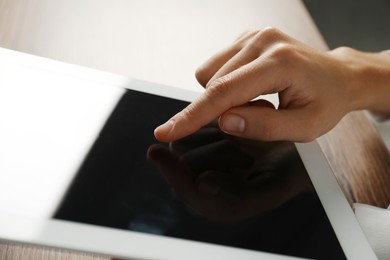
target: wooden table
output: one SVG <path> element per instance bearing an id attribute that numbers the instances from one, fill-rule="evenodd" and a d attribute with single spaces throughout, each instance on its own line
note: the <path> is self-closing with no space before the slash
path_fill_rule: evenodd
<path id="1" fill-rule="evenodd" d="M 175 0 L 162 1 L 152 0 L 129 1 L 123 0 L 0 0 L 0 46 L 24 52 L 155 82 L 199 90 L 193 74 L 197 66 L 214 53 L 225 46 L 246 29 L 273 26 L 320 50 L 327 50 L 326 45 L 300 0 L 247 0 L 223 1 Z M 390 156 L 372 124 L 363 112 L 355 112 L 345 117 L 335 129 L 318 140 L 350 203 L 359 202 L 384 207 L 390 203 Z M 0 259 L 107 259 L 105 257 L 54 249 L 2 242 L 0 246 Z"/>

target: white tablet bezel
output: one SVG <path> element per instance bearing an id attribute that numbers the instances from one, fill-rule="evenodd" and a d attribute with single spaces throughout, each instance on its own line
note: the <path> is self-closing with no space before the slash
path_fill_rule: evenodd
<path id="1" fill-rule="evenodd" d="M 52 219 L 37 219 L 0 212 L 0 239 L 96 253 L 116 257 L 143 259 L 211 259 L 270 259 L 295 259 L 290 257 L 192 241 L 158 236 L 70 222 Z M 295 144 L 337 236 L 347 258 L 352 259 L 377 259 L 363 233 L 328 164 L 317 141 L 304 144 Z M 57 74 L 107 85 L 114 87 L 124 87 L 148 93 L 164 96 L 186 101 L 192 101 L 198 96 L 199 92 L 142 81 L 82 67 L 51 60 L 0 48 L 0 65 L 11 64 L 34 70 L 44 70 Z"/>

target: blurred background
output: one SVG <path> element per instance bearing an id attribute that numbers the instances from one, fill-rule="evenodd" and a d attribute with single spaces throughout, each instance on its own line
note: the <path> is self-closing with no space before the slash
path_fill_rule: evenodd
<path id="1" fill-rule="evenodd" d="M 334 48 L 340 46 L 349 46 L 360 50 L 369 51 L 377 51 L 390 49 L 390 0 L 345 0 L 341 1 L 335 0 L 329 0 L 325 1 L 317 0 L 303 0 L 304 3 L 314 20 L 330 48 Z"/>
<path id="2" fill-rule="evenodd" d="M 324 38 L 330 49 L 340 46 L 349 46 L 364 51 L 370 51 L 375 52 L 390 49 L 390 0 L 345 0 L 341 1 L 333 0 L 322 1 L 318 0 L 303 0 L 304 3 Z M 390 122 L 374 123 L 390 152 Z"/>

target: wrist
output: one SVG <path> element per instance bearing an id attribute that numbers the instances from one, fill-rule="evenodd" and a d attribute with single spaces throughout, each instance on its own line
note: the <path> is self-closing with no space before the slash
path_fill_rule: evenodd
<path id="1" fill-rule="evenodd" d="M 341 64 L 344 71 L 344 74 L 347 78 L 345 87 L 350 98 L 347 102 L 350 102 L 350 111 L 366 109 L 380 113 L 390 113 L 390 56 L 388 52 L 374 53 L 367 53 L 358 51 L 348 48 L 340 48 L 340 50 L 336 49 L 334 52 Z"/>

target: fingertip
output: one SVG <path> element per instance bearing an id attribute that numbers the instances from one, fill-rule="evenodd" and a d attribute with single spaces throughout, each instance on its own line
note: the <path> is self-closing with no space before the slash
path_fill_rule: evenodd
<path id="1" fill-rule="evenodd" d="M 170 120 L 165 123 L 157 127 L 154 131 L 154 135 L 157 140 L 163 142 L 168 142 L 172 141 L 170 137 L 170 134 L 173 128 L 173 124 L 172 120 Z"/>
<path id="2" fill-rule="evenodd" d="M 164 148 L 160 145 L 162 144 L 153 144 L 148 148 L 147 153 L 146 155 L 148 159 L 157 163 L 162 156 L 160 155 L 164 152 Z"/>

